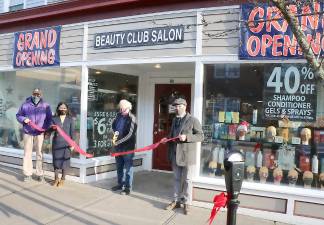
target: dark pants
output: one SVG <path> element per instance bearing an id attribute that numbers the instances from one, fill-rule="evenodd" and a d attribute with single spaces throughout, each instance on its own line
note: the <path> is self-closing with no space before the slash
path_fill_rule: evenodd
<path id="1" fill-rule="evenodd" d="M 117 170 L 118 185 L 123 186 L 126 188 L 131 189 L 132 189 L 133 173 L 133 160 L 134 154 L 126 154 L 128 155 L 124 155 L 115 157 Z M 125 168 L 125 172 L 124 174 L 124 170 Z"/>

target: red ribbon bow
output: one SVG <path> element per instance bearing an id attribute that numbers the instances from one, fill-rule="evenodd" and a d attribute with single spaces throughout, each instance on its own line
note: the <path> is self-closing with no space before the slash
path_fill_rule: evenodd
<path id="1" fill-rule="evenodd" d="M 227 207 L 228 201 L 228 197 L 226 193 L 223 192 L 215 196 L 214 197 L 213 201 L 214 205 L 210 215 L 210 218 L 208 219 L 209 225 L 211 225 L 211 224 L 219 211 L 222 208 Z"/>

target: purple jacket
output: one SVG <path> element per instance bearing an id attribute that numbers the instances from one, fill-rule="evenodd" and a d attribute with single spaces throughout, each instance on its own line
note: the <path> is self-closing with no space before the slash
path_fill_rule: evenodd
<path id="1" fill-rule="evenodd" d="M 35 130 L 23 122 L 26 118 L 28 118 L 38 126 L 46 130 L 48 129 L 51 123 L 52 119 L 52 112 L 49 104 L 44 101 L 41 99 L 39 103 L 36 105 L 32 102 L 31 97 L 28 97 L 24 103 L 21 106 L 19 110 L 16 115 L 17 120 L 22 124 L 23 124 L 24 133 L 34 136 L 38 135 L 42 132 Z"/>

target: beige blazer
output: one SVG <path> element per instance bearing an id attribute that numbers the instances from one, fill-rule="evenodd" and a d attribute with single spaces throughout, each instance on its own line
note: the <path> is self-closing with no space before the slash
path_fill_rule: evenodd
<path id="1" fill-rule="evenodd" d="M 176 144 L 176 149 L 172 148 L 170 144 L 169 147 L 169 157 L 173 150 L 177 151 L 176 152 L 176 162 L 178 166 L 187 166 L 195 164 L 195 160 L 197 148 L 197 143 L 203 141 L 204 137 L 201 124 L 200 123 L 197 118 L 194 117 L 187 113 L 180 129 L 180 134 L 183 134 L 187 136 L 187 140 L 183 142 L 178 141 Z M 175 125 L 175 117 L 172 122 L 171 131 L 171 135 Z"/>

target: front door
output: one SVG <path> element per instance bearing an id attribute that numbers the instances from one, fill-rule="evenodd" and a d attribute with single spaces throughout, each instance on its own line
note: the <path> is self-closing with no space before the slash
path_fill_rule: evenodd
<path id="1" fill-rule="evenodd" d="M 187 111 L 190 112 L 191 92 L 191 84 L 156 84 L 155 87 L 154 117 L 153 138 L 154 144 L 163 138 L 168 136 L 170 132 L 172 120 L 175 115 L 175 111 L 172 105 L 173 100 L 178 97 L 186 98 L 187 104 Z M 153 169 L 164 170 L 171 170 L 171 165 L 168 160 L 167 153 L 167 144 L 163 145 L 163 144 L 153 151 Z"/>

